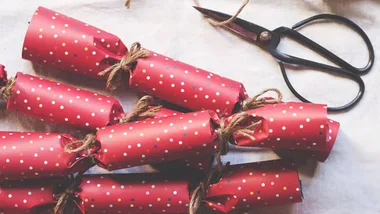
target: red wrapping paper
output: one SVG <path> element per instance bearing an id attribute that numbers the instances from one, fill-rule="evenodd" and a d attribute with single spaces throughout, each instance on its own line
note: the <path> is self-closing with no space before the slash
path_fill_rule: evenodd
<path id="1" fill-rule="evenodd" d="M 96 135 L 97 144 L 93 150 L 93 155 L 98 161 L 100 166 L 110 170 L 112 170 L 146 164 L 158 163 L 165 161 L 171 161 L 179 159 L 209 157 L 216 151 L 218 143 L 218 137 L 215 131 L 217 127 L 218 118 L 215 112 L 211 111 L 204 111 L 202 112 L 189 113 L 170 117 L 152 119 L 131 123 L 105 127 L 98 131 Z"/>
<path id="2" fill-rule="evenodd" d="M 192 180 L 182 178 L 178 176 L 159 174 L 119 174 L 115 175 L 84 175 L 74 193 L 75 198 L 70 205 L 76 205 L 82 213 L 96 214 L 105 213 L 117 213 L 150 214 L 167 213 L 171 214 L 178 213 L 188 213 L 188 209 Z M 207 188 L 207 193 L 202 202 L 209 208 L 222 212 L 228 212 L 232 210 L 242 211 L 261 206 L 301 202 L 302 198 L 301 188 L 296 169 L 289 163 L 281 161 L 269 161 L 267 162 L 230 166 L 223 174 L 221 179 Z M 49 213 L 55 205 L 60 194 L 75 181 L 64 178 L 50 178 L 42 180 L 6 181 L 0 187 L 0 211 L 4 214 L 27 213 L 34 214 Z"/>
<path id="3" fill-rule="evenodd" d="M 120 174 L 116 175 L 84 175 L 79 186 L 80 191 L 74 193 L 78 198 L 77 204 L 82 212 L 91 214 L 116 213 L 150 214 L 167 213 L 171 214 L 178 213 L 187 213 L 187 208 L 189 201 L 189 182 L 190 181 L 161 174 Z M 67 179 L 59 178 L 52 178 L 45 180 L 37 180 L 10 182 L 4 183 L 0 189 L 0 211 L 4 214 L 32 213 L 30 214 L 50 213 L 56 202 L 55 196 L 63 192 L 65 188 L 57 188 L 59 183 L 66 187 L 70 183 Z M 64 213 L 72 213 L 67 211 Z"/>
<path id="4" fill-rule="evenodd" d="M 7 109 L 20 112 L 27 115 L 52 123 L 63 124 L 78 128 L 92 129 L 94 130 L 109 125 L 116 124 L 123 113 L 123 110 L 120 104 L 116 99 L 106 96 L 77 88 L 18 72 L 16 76 L 16 82 L 12 89 L 12 96 L 7 102 Z"/>
<path id="5" fill-rule="evenodd" d="M 198 159 L 202 157 L 208 158 L 216 151 L 219 143 L 218 130 L 220 120 L 214 111 L 202 111 L 161 118 L 157 118 L 125 124 L 104 127 L 96 133 L 96 141 L 90 149 L 91 155 L 87 150 L 67 156 L 76 158 L 90 156 L 94 158 L 98 165 L 108 170 L 113 170 L 141 165 L 158 163 L 180 159 Z M 294 128 L 299 127 L 298 123 L 289 123 L 291 119 L 283 119 L 288 117 L 280 117 L 277 110 L 292 106 L 296 107 L 295 103 L 286 104 L 285 103 L 263 107 L 261 113 L 256 109 L 256 115 L 249 118 L 253 120 L 262 119 L 262 123 L 254 128 L 256 141 L 249 143 L 242 136 L 234 135 L 237 145 L 243 146 L 277 148 L 285 148 L 292 149 L 295 142 L 324 144 L 325 148 L 319 146 L 318 149 L 303 147 L 298 148 L 320 152 L 315 154 L 319 159 L 327 157 L 336 137 L 339 123 L 332 123 L 331 134 L 323 133 L 328 130 L 321 127 L 321 122 L 327 126 L 328 121 L 323 113 L 325 107 L 312 104 L 303 104 L 303 109 L 294 116 L 299 118 L 306 121 L 305 117 L 311 117 L 310 121 L 305 123 L 303 130 L 306 130 L 290 136 L 284 132 L 283 141 L 276 139 L 276 144 L 270 144 L 273 138 L 262 133 L 278 133 L 278 128 L 284 126 L 285 122 L 290 132 Z M 17 139 L 10 141 L 4 141 L 2 145 L 4 154 L 1 156 L 6 163 L 8 159 L 17 164 L 19 153 L 10 148 L 18 148 Z M 64 145 L 75 140 L 68 137 L 67 141 L 53 148 L 56 152 L 49 153 L 46 160 L 49 164 L 56 159 L 55 153 L 63 151 Z M 21 148 L 24 155 L 29 158 L 33 158 L 33 153 L 40 148 L 22 141 L 25 145 Z M 16 176 L 13 168 L 8 168 L 9 172 L 2 172 L 4 176 Z M 55 142 L 41 140 L 39 143 L 50 148 Z M 273 121 L 266 122 L 263 112 L 267 113 L 273 117 Z M 31 171 L 26 171 L 25 177 L 34 176 Z M 321 141 L 316 138 L 316 134 L 324 135 Z M 35 169 L 41 166 L 42 162 L 37 160 Z M 34 160 L 22 160 L 29 164 L 34 164 Z M 276 131 L 270 132 L 268 128 L 269 124 Z M 319 112 L 312 116 L 312 112 Z M 280 115 L 287 114 L 281 111 Z M 74 164 L 69 166 L 76 168 Z"/>
<path id="6" fill-rule="evenodd" d="M 94 27 L 43 7 L 39 7 L 33 17 L 24 41 L 23 58 L 31 61 L 56 67 L 65 70 L 97 78 L 102 78 L 97 74 L 118 62 L 129 51 L 118 37 Z M 244 86 L 240 83 L 194 67 L 159 54 L 151 52 L 149 57 L 137 60 L 137 65 L 130 74 L 129 83 L 130 87 L 192 110 L 201 110 L 208 109 L 216 111 L 220 115 L 228 115 L 239 110 L 242 103 L 247 97 Z M 42 41 L 46 45 L 39 45 Z"/>
<path id="7" fill-rule="evenodd" d="M 92 164 L 81 154 L 72 153 L 72 154 L 64 152 L 63 147 L 67 144 L 75 140 L 72 136 L 65 134 L 41 133 L 19 132 L 0 132 L 0 181 L 4 180 L 8 180 L 57 176 L 63 176 L 88 169 Z"/>
<path id="8" fill-rule="evenodd" d="M 240 146 L 250 146 L 270 148 L 282 148 L 298 150 L 306 150 L 315 151 L 313 154 L 317 160 L 322 161 L 326 160 L 332 149 L 339 131 L 339 123 L 328 119 L 327 116 L 327 109 L 325 105 L 293 102 L 274 104 L 266 104 L 262 107 L 247 111 L 252 116 L 246 121 L 246 125 L 253 122 L 261 121 L 261 124 L 255 126 L 254 131 L 251 136 L 255 138 L 254 142 L 249 138 L 240 134 L 234 134 L 235 143 Z M 237 113 L 227 119 L 226 124 L 228 124 Z"/>
<path id="9" fill-rule="evenodd" d="M 92 130 L 96 130 L 103 127 L 119 123 L 119 119 L 129 113 L 125 113 L 119 102 L 114 98 L 95 93 L 38 77 L 18 72 L 15 77 L 15 83 L 12 88 L 11 94 L 11 98 L 7 100 L 7 109 L 19 112 L 38 119 L 52 123 L 68 125 L 77 128 Z M 154 118 L 165 117 L 179 114 L 178 112 L 168 109 L 162 107 L 160 111 L 155 113 Z M 4 66 L 0 64 L 0 81 L 4 83 L 0 85 L 5 86 L 7 79 L 7 74 Z"/>
<path id="10" fill-rule="evenodd" d="M 232 166 L 222 175 L 222 179 L 218 182 L 209 186 L 204 201 L 207 207 L 213 210 L 225 213 L 235 210 L 243 211 L 259 207 L 273 205 L 277 205 L 302 202 L 302 192 L 297 170 L 291 163 L 287 163 L 283 161 L 268 161 L 256 163 L 236 165 Z"/>
<path id="11" fill-rule="evenodd" d="M 134 174 L 128 175 L 119 175 L 101 176 L 97 175 L 93 176 L 85 176 L 81 185 L 82 191 L 79 195 L 84 201 L 84 210 L 89 213 L 93 214 L 114 213 L 152 214 L 167 213 L 187 213 L 189 201 L 189 181 L 183 180 L 173 179 L 173 176 L 166 176 L 151 174 L 144 174 L 142 175 Z"/>

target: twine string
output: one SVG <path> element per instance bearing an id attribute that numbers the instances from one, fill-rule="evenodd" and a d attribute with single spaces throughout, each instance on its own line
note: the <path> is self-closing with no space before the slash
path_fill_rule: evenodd
<path id="1" fill-rule="evenodd" d="M 65 145 L 64 150 L 65 152 L 70 153 L 75 153 L 80 152 L 86 150 L 90 153 L 89 154 L 91 153 L 91 149 L 94 144 L 95 144 L 96 140 L 96 136 L 93 134 L 87 134 L 85 138 L 82 140 L 78 140 Z"/>
<path id="2" fill-rule="evenodd" d="M 229 166 L 228 162 L 225 166 L 221 160 L 221 156 L 227 154 L 229 149 L 229 145 L 231 138 L 234 134 L 240 134 L 251 139 L 252 142 L 255 142 L 255 137 L 251 135 L 254 133 L 254 127 L 262 123 L 261 121 L 253 122 L 247 125 L 241 125 L 245 123 L 250 116 L 247 112 L 242 112 L 237 115 L 231 119 L 227 125 L 226 119 L 222 119 L 220 123 L 220 127 L 218 130 L 218 134 L 220 142 L 216 156 L 217 166 L 208 173 L 203 181 L 200 182 L 198 186 L 194 191 L 191 197 L 189 208 L 189 214 L 198 214 L 199 210 L 206 195 L 208 187 L 216 180 L 219 180 L 225 170 Z"/>
<path id="3" fill-rule="evenodd" d="M 7 99 L 11 98 L 12 94 L 12 89 L 15 83 L 15 79 L 14 78 L 10 78 L 7 82 L 7 84 L 3 87 L 0 89 L 0 98 L 4 100 L 9 100 Z"/>
<path id="4" fill-rule="evenodd" d="M 230 23 L 234 21 L 243 10 L 245 7 L 249 2 L 249 0 L 244 0 L 242 4 L 235 14 L 230 18 L 224 21 L 220 21 L 220 22 L 210 19 L 206 16 L 204 17 L 207 18 L 208 22 L 214 26 L 222 26 Z M 130 7 L 131 0 L 126 0 L 125 6 L 129 9 Z M 195 6 L 200 7 L 200 4 L 198 0 L 193 0 Z"/>
<path id="5" fill-rule="evenodd" d="M 63 214 L 67 213 L 65 210 L 69 201 L 73 201 L 75 200 L 74 198 L 76 197 L 75 194 L 80 191 L 79 186 L 82 180 L 81 178 L 84 172 L 80 172 L 76 177 L 72 176 L 71 175 L 70 180 L 74 181 L 72 183 L 64 192 L 56 196 L 56 198 L 58 198 L 56 206 L 54 208 L 54 214 Z"/>
<path id="6" fill-rule="evenodd" d="M 231 138 L 234 134 L 239 134 L 244 136 L 248 138 L 253 142 L 255 142 L 255 137 L 251 135 L 254 133 L 254 127 L 260 124 L 261 124 L 261 120 L 242 127 L 241 124 L 245 122 L 250 116 L 247 112 L 242 112 L 237 115 L 233 117 L 231 121 L 226 125 L 225 119 L 222 119 L 220 123 L 220 127 L 218 130 L 218 134 L 220 141 L 220 142 L 217 153 L 216 154 L 216 159 L 219 170 L 223 168 L 223 164 L 221 160 L 221 156 L 225 155 L 228 153 L 229 149 L 229 145 Z"/>
<path id="7" fill-rule="evenodd" d="M 125 4 L 125 5 L 129 10 L 130 6 L 131 0 L 127 0 Z"/>
<path id="8" fill-rule="evenodd" d="M 196 189 L 194 191 L 191 196 L 189 207 L 189 214 L 199 214 L 199 210 L 201 207 L 203 199 L 206 195 L 208 187 L 213 183 L 217 182 L 222 176 L 226 168 L 228 168 L 229 164 L 229 161 L 226 165 L 221 168 L 217 167 L 213 169 L 206 175 L 204 180 L 200 182 Z"/>
<path id="9" fill-rule="evenodd" d="M 276 104 L 281 102 L 283 97 L 282 93 L 277 89 L 275 88 L 270 88 L 261 92 L 255 96 L 251 98 L 247 99 L 242 107 L 242 110 L 245 111 L 261 107 L 265 104 Z M 277 94 L 277 98 L 273 99 L 269 99 L 261 98 L 259 97 L 269 92 L 274 92 Z"/>
<path id="10" fill-rule="evenodd" d="M 141 119 L 152 118 L 156 115 L 154 114 L 158 112 L 161 110 L 162 106 L 152 106 L 155 104 L 155 100 L 152 96 L 146 95 L 141 98 L 137 103 L 135 108 L 128 114 L 127 114 L 120 119 L 120 123 L 126 123 L 136 121 Z"/>
<path id="11" fill-rule="evenodd" d="M 145 58 L 149 56 L 149 51 L 144 49 L 142 49 L 140 42 L 136 42 L 131 45 L 130 50 L 119 62 L 98 73 L 99 76 L 104 76 L 108 74 L 110 76 L 108 76 L 106 85 L 108 90 L 114 90 L 121 85 L 122 79 L 122 71 L 129 73 L 131 73 L 133 65 L 137 62 L 137 60 L 141 58 Z"/>
<path id="12" fill-rule="evenodd" d="M 224 21 L 216 21 L 211 19 L 206 16 L 205 17 L 208 21 L 208 22 L 214 26 L 221 26 L 226 25 L 234 21 L 243 10 L 249 2 L 249 0 L 244 0 L 242 4 L 236 13 L 230 18 Z M 194 4 L 198 7 L 200 7 L 200 4 L 198 0 L 193 0 Z M 129 1 L 131 0 L 127 0 Z"/>

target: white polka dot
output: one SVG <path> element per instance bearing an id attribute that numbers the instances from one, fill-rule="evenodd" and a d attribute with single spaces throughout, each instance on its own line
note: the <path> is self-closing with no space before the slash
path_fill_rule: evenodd
<path id="1" fill-rule="evenodd" d="M 304 126 L 302 124 L 299 126 L 302 130 Z"/>
<path id="2" fill-rule="evenodd" d="M 310 118 L 306 118 L 306 122 L 310 122 Z"/>

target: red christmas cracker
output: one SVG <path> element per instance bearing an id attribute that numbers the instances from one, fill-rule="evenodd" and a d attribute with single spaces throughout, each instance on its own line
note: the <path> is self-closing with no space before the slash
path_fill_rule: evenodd
<path id="1" fill-rule="evenodd" d="M 32 19 L 24 41 L 23 58 L 42 64 L 52 66 L 96 78 L 107 78 L 107 88 L 113 88 L 121 84 L 123 73 L 126 72 L 129 77 L 129 87 L 192 110 L 199 110 L 208 109 L 216 111 L 220 115 L 228 115 L 239 110 L 243 102 L 247 97 L 244 86 L 240 83 L 178 61 L 151 51 L 143 50 L 137 42 L 129 51 L 118 37 L 92 26 L 45 8 L 39 6 Z M 45 45 L 39 45 L 42 41 Z"/>
<path id="2" fill-rule="evenodd" d="M 227 213 L 234 210 L 240 211 L 239 213 L 255 208 L 266 206 L 290 203 L 297 203 L 302 201 L 302 192 L 297 170 L 295 166 L 289 162 L 281 161 L 268 161 L 262 162 L 229 166 L 219 175 L 217 181 L 211 181 L 206 183 L 206 188 L 204 194 L 194 196 L 200 197 L 198 201 L 199 205 L 203 204 L 211 210 Z M 190 207 L 190 213 L 194 214 L 193 206 Z"/>
<path id="3" fill-rule="evenodd" d="M 131 123 L 105 127 L 99 130 L 95 136 L 90 136 L 90 139 L 78 142 L 78 146 L 85 144 L 90 140 L 90 145 L 93 149 L 92 156 L 97 160 L 99 165 L 109 170 L 112 170 L 129 167 L 146 164 L 158 163 L 160 162 L 191 158 L 208 157 L 216 151 L 219 142 L 215 124 L 218 119 L 217 115 L 212 111 L 205 111 L 203 112 L 197 112 L 162 118 L 151 119 L 144 121 L 138 121 Z"/>
<path id="4" fill-rule="evenodd" d="M 156 118 L 130 123 L 104 127 L 95 134 L 89 134 L 84 140 L 77 140 L 73 139 L 60 147 L 58 151 L 54 152 L 47 161 L 50 163 L 56 160 L 54 154 L 63 150 L 74 155 L 74 157 L 87 157 L 93 160 L 100 166 L 108 170 L 113 170 L 147 164 L 151 164 L 182 159 L 198 159 L 202 157 L 209 158 L 214 152 L 219 151 L 217 155 L 218 161 L 220 156 L 227 152 L 228 144 L 235 143 L 240 146 L 295 149 L 320 152 L 313 155 L 328 157 L 337 134 L 339 123 L 330 123 L 326 116 L 326 109 L 323 105 L 288 103 L 280 103 L 278 104 L 268 104 L 255 110 L 255 116 L 251 111 L 239 113 L 226 119 L 220 119 L 214 111 L 206 111 L 196 112 L 161 118 Z M 3 141 L 6 148 L 0 151 L 5 153 L 1 156 L 5 162 L 9 159 L 13 163 L 19 161 L 19 154 L 13 151 L 13 147 L 18 147 L 18 139 Z M 23 155 L 31 159 L 36 151 L 27 149 L 28 142 L 22 141 Z M 56 142 L 47 141 L 44 146 L 48 148 Z M 33 172 L 27 171 L 23 176 L 34 176 Z M 29 146 L 35 150 L 40 149 L 34 145 Z M 7 176 L 7 171 L 3 171 L 3 176 Z M 28 165 L 34 163 L 27 161 Z"/>
<path id="5" fill-rule="evenodd" d="M 327 109 L 326 105 L 294 102 L 283 102 L 275 104 L 263 104 L 261 107 L 246 111 L 250 116 L 242 123 L 243 125 L 260 122 L 254 128 L 253 133 L 248 135 L 237 133 L 233 135 L 237 145 L 242 146 L 253 146 L 277 149 L 282 148 L 294 150 L 309 150 L 314 151 L 312 156 L 315 156 L 317 160 L 324 162 L 329 155 L 332 149 L 339 131 L 339 123 L 327 118 Z M 226 126 L 235 117 L 231 115 L 226 121 Z M 253 136 L 254 141 L 251 140 Z"/>
<path id="6" fill-rule="evenodd" d="M 0 65 L 0 91 L 1 97 L 7 101 L 7 109 L 19 112 L 38 119 L 52 123 L 62 124 L 78 128 L 93 130 L 98 129 L 102 127 L 119 123 L 121 118 L 123 123 L 135 120 L 145 119 L 145 117 L 141 117 L 134 112 L 125 113 L 119 102 L 114 98 L 95 93 L 38 77 L 18 72 L 15 77 L 8 80 L 4 66 Z M 146 117 L 165 117 L 178 113 L 165 108 L 154 109 L 156 110 L 150 113 L 148 108 L 143 107 L 139 113 L 145 113 Z M 148 100 L 146 105 L 153 101 Z M 147 112 L 153 115 L 146 115 Z"/>
<path id="7" fill-rule="evenodd" d="M 84 140 L 77 140 L 66 134 L 63 142 L 58 141 L 60 135 L 53 134 L 53 140 L 44 138 L 44 135 L 37 133 L 26 134 L 22 133 L 4 133 L 4 137 L 0 139 L 0 161 L 5 168 L 1 170 L 1 179 L 14 179 L 39 177 L 70 174 L 78 171 L 76 159 L 82 160 L 86 159 L 87 163 L 93 162 L 108 170 L 114 170 L 141 165 L 158 163 L 180 159 L 197 159 L 207 160 L 217 148 L 218 142 L 214 119 L 218 119 L 214 112 L 201 112 L 147 120 L 130 123 L 104 127 L 95 134 L 89 134 Z M 18 164 L 25 168 L 21 172 Z M 71 171 L 62 170 L 70 167 Z M 10 139 L 7 135 L 14 136 Z M 39 142 L 34 142 L 36 137 Z"/>
<path id="8" fill-rule="evenodd" d="M 63 148 L 69 143 L 76 140 L 76 139 L 67 134 L 40 133 L 20 132 L 0 132 L 0 181 L 5 180 L 59 176 L 63 176 L 80 171 L 86 170 L 93 165 L 86 157 L 85 155 L 77 153 L 66 153 Z"/>
<path id="9" fill-rule="evenodd" d="M 5 182 L 0 189 L 0 211 L 4 214 L 27 213 L 33 214 L 50 213 L 56 205 L 62 195 L 66 194 L 67 198 L 62 201 L 60 209 L 56 208 L 57 214 L 76 213 L 87 213 L 91 214 L 110 213 L 125 213 L 144 214 L 167 213 L 171 214 L 178 213 L 187 213 L 189 198 L 189 181 L 182 178 L 173 178 L 177 176 L 169 176 L 161 174 L 118 174 L 114 175 L 85 175 L 75 181 L 62 178 L 52 178 L 44 180 L 31 180 L 12 182 Z"/>
<path id="10" fill-rule="evenodd" d="M 188 213 L 190 198 L 190 193 L 193 189 L 193 181 L 179 176 L 167 174 L 118 174 L 116 175 L 88 175 L 78 176 L 74 179 L 58 178 L 51 178 L 43 180 L 6 181 L 0 186 L 0 210 L 3 214 L 26 213 L 34 214 L 49 213 L 55 207 L 56 213 L 87 213 L 91 214 L 114 213 L 154 214 L 159 213 Z M 301 188 L 296 169 L 288 163 L 280 161 L 267 162 L 230 166 L 214 181 L 207 188 L 207 194 L 201 199 L 201 203 L 212 209 L 223 212 L 234 210 L 241 211 L 262 206 L 301 202 L 302 200 Z"/>

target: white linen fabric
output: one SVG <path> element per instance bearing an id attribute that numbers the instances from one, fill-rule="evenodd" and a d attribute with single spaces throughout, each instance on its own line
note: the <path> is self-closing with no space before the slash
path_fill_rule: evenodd
<path id="1" fill-rule="evenodd" d="M 63 1 L 41 0 L 14 0 L 10 1 L 0 0 L 0 63 L 6 65 L 11 77 L 18 71 L 38 75 L 102 93 L 106 93 L 101 82 L 39 66 L 34 66 L 29 62 L 21 59 L 23 40 L 29 21 L 35 9 L 39 6 L 44 6 L 96 26 L 119 36 L 127 46 L 136 41 L 141 42 L 144 47 L 219 74 L 242 82 L 251 96 L 266 88 L 276 87 L 283 91 L 285 101 L 297 100 L 287 88 L 283 80 L 277 63 L 269 54 L 259 48 L 244 41 L 220 28 L 211 27 L 193 7 L 192 0 L 132 0 L 131 9 L 125 9 L 123 0 L 67 0 Z M 379 199 L 380 193 L 378 164 L 380 160 L 379 136 L 376 132 L 380 130 L 380 99 L 377 95 L 380 81 L 380 66 L 377 62 L 372 71 L 363 77 L 367 87 L 366 93 L 362 101 L 353 109 L 344 113 L 330 114 L 329 117 L 341 123 L 341 130 L 330 158 L 323 164 L 310 161 L 300 169 L 300 176 L 303 182 L 304 202 L 300 204 L 256 209 L 251 213 L 260 214 L 355 214 L 360 213 L 371 214 L 380 213 Z M 375 0 L 294 0 L 290 1 L 268 0 L 256 0 L 250 2 L 241 14 L 240 17 L 271 29 L 281 26 L 291 26 L 301 20 L 320 13 L 335 13 L 351 19 L 364 29 L 372 40 L 375 50 L 379 50 L 380 42 L 380 2 Z M 349 80 L 315 71 L 289 70 L 289 74 L 297 89 L 307 97 L 317 102 L 335 105 L 342 104 L 348 101 L 356 94 L 357 85 Z M 321 23 L 303 28 L 301 32 L 338 54 L 355 65 L 364 65 L 368 57 L 364 44 L 356 34 L 341 25 L 332 23 Z M 4 110 L 0 115 L 0 130 L 9 131 L 37 131 L 78 133 L 73 130 L 60 126 L 52 125 Z M 276 154 L 269 150 L 259 149 L 234 149 L 223 160 L 232 162 L 233 164 L 279 158 Z M 241 0 L 200 0 L 201 6 L 232 14 L 241 6 Z M 284 39 L 279 48 L 288 53 L 327 62 L 314 53 L 291 41 Z M 122 90 L 112 94 L 121 101 L 126 111 L 132 109 L 137 98 L 134 91 Z M 120 171 L 127 172 L 139 172 L 152 169 L 148 167 L 138 167 Z M 98 168 L 92 168 L 90 172 L 105 172 Z"/>

